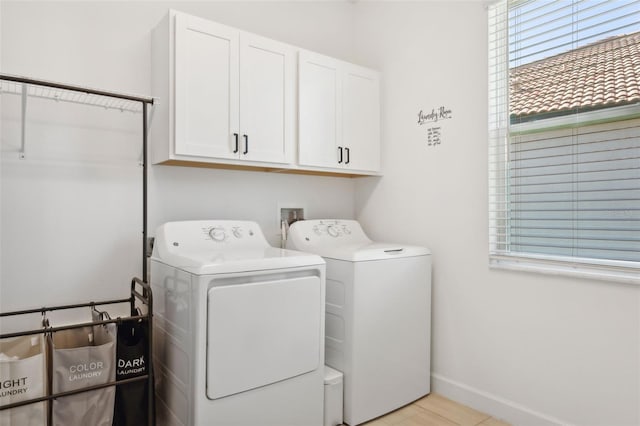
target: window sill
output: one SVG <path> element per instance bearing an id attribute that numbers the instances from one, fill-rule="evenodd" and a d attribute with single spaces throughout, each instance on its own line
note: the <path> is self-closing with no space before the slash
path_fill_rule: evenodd
<path id="1" fill-rule="evenodd" d="M 640 265 L 630 262 L 595 263 L 587 260 L 583 261 L 579 259 L 550 258 L 542 256 L 531 256 L 500 254 L 491 254 L 489 261 L 489 267 L 493 269 L 500 269 L 529 272 L 558 276 L 564 276 L 622 283 L 640 285 Z"/>

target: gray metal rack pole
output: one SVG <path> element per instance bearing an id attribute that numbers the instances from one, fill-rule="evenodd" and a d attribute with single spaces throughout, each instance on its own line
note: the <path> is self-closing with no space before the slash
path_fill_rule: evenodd
<path id="1" fill-rule="evenodd" d="M 143 236 L 142 247 L 143 257 L 142 255 L 143 269 L 142 280 L 146 283 L 148 278 L 147 273 L 147 255 L 146 250 L 147 244 L 147 140 L 148 136 L 147 121 L 147 104 L 146 102 L 142 104 L 143 110 Z"/>

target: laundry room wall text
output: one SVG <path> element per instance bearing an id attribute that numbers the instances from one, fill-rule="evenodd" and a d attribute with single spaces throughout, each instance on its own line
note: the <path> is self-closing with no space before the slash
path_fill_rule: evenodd
<path id="1" fill-rule="evenodd" d="M 418 113 L 418 119 L 417 124 L 420 126 L 427 125 L 426 132 L 427 146 L 434 147 L 442 144 L 443 128 L 441 121 L 451 119 L 453 116 L 452 109 L 443 105 L 429 110 L 420 110 Z M 437 126 L 433 125 L 439 123 Z"/>

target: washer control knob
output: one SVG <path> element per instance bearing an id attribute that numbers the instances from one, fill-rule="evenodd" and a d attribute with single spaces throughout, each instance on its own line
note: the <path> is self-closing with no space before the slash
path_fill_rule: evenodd
<path id="1" fill-rule="evenodd" d="M 316 235 L 321 235 L 321 231 L 317 225 L 313 227 L 313 230 Z"/>
<path id="2" fill-rule="evenodd" d="M 343 230 L 344 234 L 349 235 L 351 234 L 351 232 L 349 228 L 345 225 L 343 225 Z"/>
<path id="3" fill-rule="evenodd" d="M 225 241 L 227 236 L 225 230 L 222 228 L 214 227 L 210 229 L 209 234 L 209 235 L 212 239 L 213 240 L 217 242 L 221 242 Z"/>
<path id="4" fill-rule="evenodd" d="M 243 236 L 243 232 L 241 228 L 239 227 L 234 227 L 232 231 L 234 236 L 237 238 L 242 238 Z"/>
<path id="5" fill-rule="evenodd" d="M 339 235 L 339 229 L 332 225 L 328 225 L 330 226 L 327 226 L 327 233 L 332 237 L 338 237 Z"/>

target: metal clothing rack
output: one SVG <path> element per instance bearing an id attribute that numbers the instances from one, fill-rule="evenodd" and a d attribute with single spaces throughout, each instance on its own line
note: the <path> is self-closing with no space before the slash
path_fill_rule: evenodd
<path id="1" fill-rule="evenodd" d="M 148 367 L 146 375 L 83 388 L 76 390 L 52 394 L 42 397 L 0 406 L 2 410 L 54 399 L 83 392 L 145 380 L 148 380 L 148 424 L 153 426 L 155 418 L 153 411 L 152 326 L 153 308 L 152 293 L 148 280 L 147 257 L 147 178 L 148 172 L 147 161 L 148 117 L 148 106 L 154 104 L 154 98 L 137 96 L 17 76 L 0 73 L 0 94 L 20 95 L 22 99 L 21 114 L 21 143 L 20 158 L 25 159 L 27 100 L 31 97 L 117 110 L 142 114 L 142 162 L 143 173 L 142 184 L 143 188 L 142 201 L 143 218 L 142 241 L 142 278 L 133 278 L 131 282 L 131 293 L 129 298 L 41 308 L 28 310 L 0 313 L 0 318 L 4 317 L 47 312 L 51 311 L 123 303 L 129 303 L 131 308 L 130 317 L 38 329 L 12 333 L 0 334 L 0 339 L 36 334 L 49 333 L 69 329 L 134 320 L 148 321 Z M 143 315 L 136 315 L 136 301 L 140 301 L 147 306 L 147 313 Z M 51 425 L 51 416 L 47 415 L 48 424 Z M 136 287 L 142 287 L 141 292 Z"/>
<path id="2" fill-rule="evenodd" d="M 131 316 L 124 318 L 119 317 L 114 319 L 81 323 L 56 327 L 47 326 L 42 328 L 10 333 L 0 334 L 0 339 L 10 338 L 30 335 L 50 333 L 65 330 L 112 323 L 120 324 L 129 321 L 143 320 L 148 322 L 148 347 L 147 374 L 131 378 L 117 380 L 102 384 L 85 387 L 70 391 L 49 394 L 44 396 L 0 406 L 0 411 L 40 402 L 54 400 L 59 398 L 108 387 L 146 380 L 148 385 L 148 426 L 152 426 L 154 422 L 153 385 L 153 360 L 152 353 L 153 343 L 152 339 L 153 301 L 151 288 L 149 284 L 138 278 L 133 278 L 131 282 L 131 294 L 129 298 L 49 307 L 0 313 L 0 317 L 5 317 L 40 313 L 44 316 L 48 312 L 59 310 L 74 309 L 85 307 L 93 307 L 113 304 L 130 303 Z M 147 306 L 147 314 L 138 314 L 136 308 L 136 300 Z M 47 390 L 52 390 L 52 375 L 47 373 Z M 47 410 L 47 425 L 52 425 L 52 420 L 49 410 Z M 141 287 L 141 292 L 137 287 Z"/>
<path id="3" fill-rule="evenodd" d="M 142 280 L 147 283 L 147 264 L 146 260 L 147 234 L 147 177 L 148 173 L 147 166 L 148 124 L 147 120 L 148 106 L 154 103 L 154 98 L 130 95 L 83 87 L 5 74 L 0 73 L 0 94 L 9 94 L 20 95 L 22 99 L 21 146 L 20 158 L 24 159 L 24 149 L 26 141 L 26 125 L 27 103 L 28 96 L 72 103 L 76 103 L 105 108 L 137 113 L 142 112 L 142 127 L 143 133 L 142 137 L 143 197 L 143 203 Z"/>

